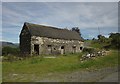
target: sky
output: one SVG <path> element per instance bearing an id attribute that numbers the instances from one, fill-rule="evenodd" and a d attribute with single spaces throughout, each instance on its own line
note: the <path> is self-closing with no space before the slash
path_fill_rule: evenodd
<path id="1" fill-rule="evenodd" d="M 3 2 L 118 2 L 120 0 L 0 0 Z"/>
<path id="2" fill-rule="evenodd" d="M 0 20 L 0 25 L 2 25 L 2 34 L 2 41 L 7 41 L 15 43 L 19 43 L 19 35 L 21 30 L 24 23 L 24 22 L 28 22 L 38 24 L 49 26 L 51 26 L 61 28 L 66 28 L 70 29 L 73 27 L 79 27 L 80 30 L 83 38 L 88 39 L 96 38 L 99 33 L 98 28 L 98 26 L 100 30 L 100 34 L 104 35 L 104 36 L 108 37 L 108 34 L 112 32 L 118 32 L 118 3 L 116 2 L 6 2 L 9 0 L 5 0 L 0 6 L 2 6 L 2 17 L 0 17 L 1 20 L 2 18 L 2 24 Z M 16 0 L 12 0 L 14 1 Z M 38 0 L 34 0 L 36 1 Z M 56 0 L 52 0 L 54 1 Z M 76 1 L 78 0 L 74 0 Z"/>

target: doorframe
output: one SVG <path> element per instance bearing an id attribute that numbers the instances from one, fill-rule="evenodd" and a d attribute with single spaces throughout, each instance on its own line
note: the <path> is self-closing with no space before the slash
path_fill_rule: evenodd
<path id="1" fill-rule="evenodd" d="M 34 53 L 38 55 L 40 54 L 40 45 L 38 44 L 34 44 Z M 35 46 L 37 46 L 38 49 L 35 50 Z M 35 53 L 36 52 L 38 53 Z"/>
<path id="2" fill-rule="evenodd" d="M 74 46 L 76 45 L 72 46 L 72 52 L 75 53 L 76 53 L 76 46 Z"/>
<path id="3" fill-rule="evenodd" d="M 60 49 L 61 47 L 61 52 L 60 50 L 61 54 L 65 54 L 65 46 L 61 46 Z"/>

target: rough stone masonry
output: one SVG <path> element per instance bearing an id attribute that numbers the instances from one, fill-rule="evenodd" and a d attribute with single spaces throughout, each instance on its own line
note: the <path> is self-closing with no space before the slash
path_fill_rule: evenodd
<path id="1" fill-rule="evenodd" d="M 35 55 L 48 54 L 58 54 L 75 53 L 80 52 L 82 51 L 84 46 L 83 45 L 83 41 L 81 37 L 77 32 L 65 29 L 62 29 L 49 26 L 46 26 L 35 24 L 25 22 L 22 29 L 19 38 L 20 36 L 20 48 L 21 54 L 26 55 L 32 55 L 37 54 Z"/>

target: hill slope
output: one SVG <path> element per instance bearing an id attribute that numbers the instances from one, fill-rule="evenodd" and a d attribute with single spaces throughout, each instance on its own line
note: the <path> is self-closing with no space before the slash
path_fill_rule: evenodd
<path id="1" fill-rule="evenodd" d="M 0 47 L 10 46 L 11 47 L 19 47 L 19 44 L 18 43 L 14 43 L 10 42 L 0 41 Z"/>

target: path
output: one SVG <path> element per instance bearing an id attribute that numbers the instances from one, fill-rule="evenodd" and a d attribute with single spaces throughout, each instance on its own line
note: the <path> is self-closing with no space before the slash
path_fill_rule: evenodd
<path id="1" fill-rule="evenodd" d="M 118 71 L 117 67 L 113 67 L 115 68 L 105 68 L 97 70 L 89 71 L 90 70 L 84 71 L 78 71 L 66 73 L 58 73 L 60 74 L 56 73 L 50 73 L 45 76 L 44 77 L 44 78 L 36 82 L 99 82 L 97 81 L 102 82 L 117 82 L 118 80 Z"/>

